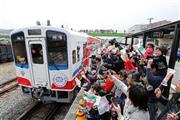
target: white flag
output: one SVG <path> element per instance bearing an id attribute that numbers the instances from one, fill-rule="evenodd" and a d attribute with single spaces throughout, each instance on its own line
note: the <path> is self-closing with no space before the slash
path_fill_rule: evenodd
<path id="1" fill-rule="evenodd" d="M 167 73 L 165 77 L 161 83 L 161 85 L 166 86 L 167 86 L 167 83 L 169 79 L 170 81 L 170 77 L 175 73 L 175 70 L 170 68 L 168 68 Z"/>

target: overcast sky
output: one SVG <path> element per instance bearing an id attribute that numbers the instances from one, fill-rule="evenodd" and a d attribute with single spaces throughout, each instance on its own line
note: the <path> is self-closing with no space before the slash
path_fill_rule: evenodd
<path id="1" fill-rule="evenodd" d="M 180 19 L 180 4 L 179 0 L 0 0 L 0 28 L 8 29 L 11 28 L 15 29 L 22 27 L 35 25 L 36 21 L 38 20 L 45 24 L 47 19 L 51 20 L 51 24 L 54 26 L 67 25 L 71 28 L 71 27 L 77 30 L 82 29 L 94 29 L 98 28 L 109 29 L 109 28 L 121 30 L 127 29 L 132 26 L 136 24 L 147 24 L 148 22 L 147 18 L 152 17 L 155 19 L 151 22 L 155 22 L 161 20 L 166 20 L 175 21 Z"/>

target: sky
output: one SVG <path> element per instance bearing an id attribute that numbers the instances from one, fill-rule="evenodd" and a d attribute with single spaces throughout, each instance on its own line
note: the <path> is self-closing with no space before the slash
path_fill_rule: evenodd
<path id="1" fill-rule="evenodd" d="M 0 0 L 0 28 L 7 29 L 14 29 L 28 26 L 32 26 L 36 25 L 36 21 L 40 21 L 42 24 L 46 24 L 46 20 L 50 20 L 52 26 L 59 27 L 62 25 L 76 30 L 85 29 L 116 29 L 120 31 L 126 30 L 130 27 L 136 24 L 146 24 L 150 22 L 146 19 L 152 17 L 154 18 L 152 22 L 163 20 L 175 21 L 180 19 L 180 0 Z"/>

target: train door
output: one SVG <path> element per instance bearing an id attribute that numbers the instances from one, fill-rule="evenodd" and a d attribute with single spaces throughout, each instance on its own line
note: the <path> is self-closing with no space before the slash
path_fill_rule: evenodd
<path id="1" fill-rule="evenodd" d="M 44 38 L 37 40 L 30 40 L 28 44 L 29 45 L 28 49 L 29 47 L 29 55 L 31 62 L 31 71 L 34 84 L 37 88 L 38 86 L 45 87 L 50 87 L 49 78 L 47 63 L 46 51 L 45 42 Z"/>

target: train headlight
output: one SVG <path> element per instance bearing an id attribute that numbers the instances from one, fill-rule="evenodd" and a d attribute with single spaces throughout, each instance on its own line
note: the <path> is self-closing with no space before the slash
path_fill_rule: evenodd
<path id="1" fill-rule="evenodd" d="M 53 82 L 59 87 L 65 86 L 66 82 L 67 84 L 68 77 L 67 79 L 66 75 L 62 74 L 57 74 L 59 75 L 55 75 L 53 78 Z"/>

